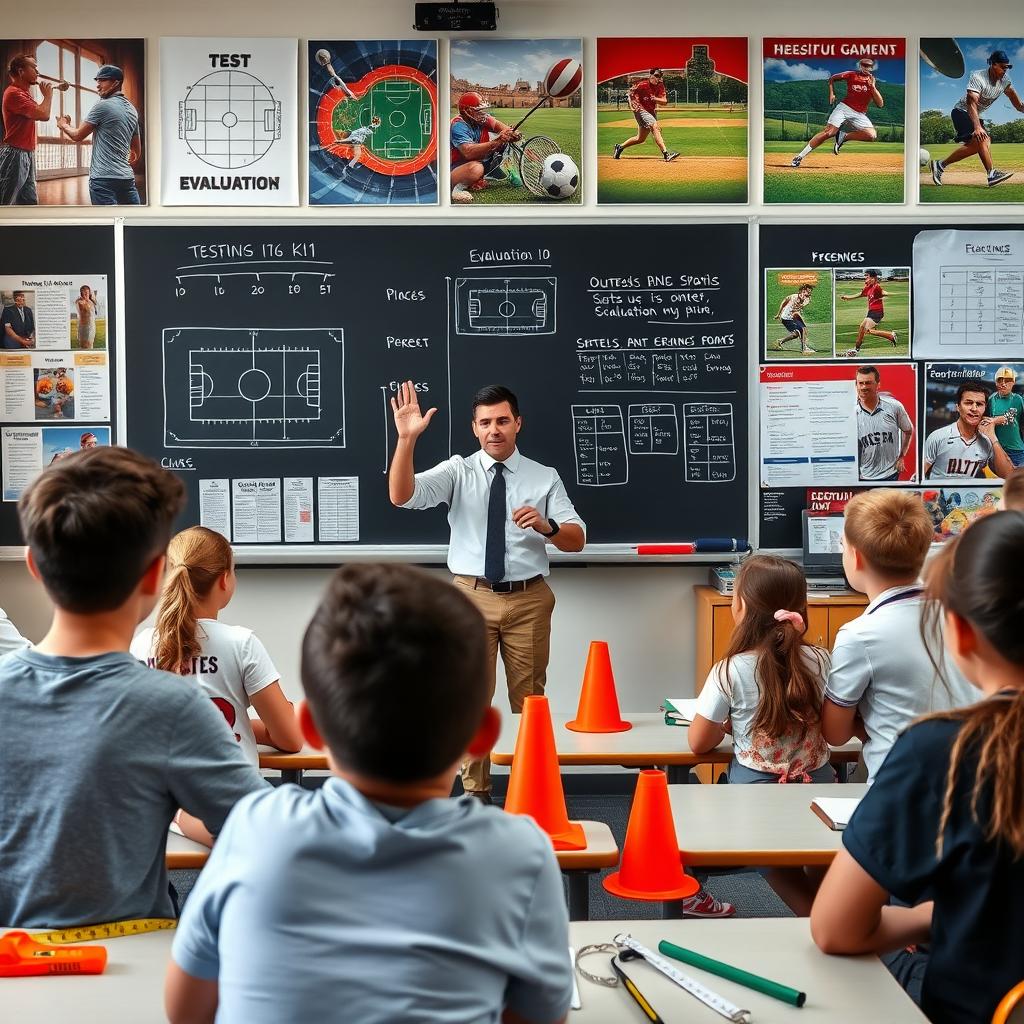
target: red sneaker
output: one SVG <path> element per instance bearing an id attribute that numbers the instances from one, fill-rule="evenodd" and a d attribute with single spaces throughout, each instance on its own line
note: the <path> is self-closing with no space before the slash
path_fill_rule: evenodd
<path id="1" fill-rule="evenodd" d="M 698 918 L 721 918 L 730 917 L 735 914 L 735 906 L 729 903 L 720 901 L 702 887 L 694 896 L 682 900 L 682 912 L 684 916 Z"/>

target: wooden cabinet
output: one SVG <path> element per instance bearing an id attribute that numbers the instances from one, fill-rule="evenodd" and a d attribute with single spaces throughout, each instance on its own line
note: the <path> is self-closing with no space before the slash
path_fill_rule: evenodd
<path id="1" fill-rule="evenodd" d="M 706 585 L 694 586 L 696 606 L 696 642 L 695 693 L 699 693 L 714 663 L 722 659 L 731 639 L 733 624 L 731 609 L 731 598 Z M 838 629 L 845 623 L 859 616 L 867 605 L 867 599 L 864 595 L 853 594 L 844 596 L 811 598 L 809 602 L 807 639 L 816 645 L 831 649 Z"/>

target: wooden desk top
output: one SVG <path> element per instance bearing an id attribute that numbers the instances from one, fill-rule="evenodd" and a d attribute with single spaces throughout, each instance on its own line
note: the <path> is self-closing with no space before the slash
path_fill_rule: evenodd
<path id="1" fill-rule="evenodd" d="M 830 829 L 809 807 L 815 796 L 859 798 L 867 791 L 867 784 L 741 784 L 737 785 L 675 785 L 668 787 L 678 841 L 684 864 L 695 866 L 828 866 L 842 844 L 842 833 Z"/>
<path id="2" fill-rule="evenodd" d="M 619 933 L 627 933 L 656 952 L 662 938 L 807 993 L 807 1004 L 799 1010 L 780 1001 L 701 970 L 674 962 L 679 969 L 737 1006 L 751 1010 L 754 1024 L 863 1024 L 864 1020 L 891 1024 L 925 1024 L 926 1019 L 876 956 L 828 957 L 814 947 L 806 918 L 736 919 L 723 920 L 645 921 L 584 921 L 570 923 L 570 940 L 577 950 L 590 943 L 609 942 Z M 646 964 L 633 961 L 625 969 L 667 1024 L 722 1024 L 724 1019 Z M 578 976 L 582 1008 L 569 1014 L 570 1024 L 605 1024 L 609 1022 L 641 1021 L 644 1017 L 623 989 L 602 987 Z M 595 953 L 583 959 L 583 966 L 597 975 L 610 975 L 609 955 Z M 756 788 L 706 786 L 693 789 Z"/>
<path id="3" fill-rule="evenodd" d="M 210 849 L 204 845 L 173 832 L 169 831 L 167 837 L 165 860 L 167 870 L 186 869 L 199 869 L 204 866 L 210 854 Z"/>
<path id="4" fill-rule="evenodd" d="M 807 1005 L 800 1010 L 736 984 L 680 964 L 680 968 L 732 1002 L 753 1012 L 755 1024 L 860 1024 L 867 1019 L 893 1024 L 927 1024 L 923 1016 L 876 957 L 826 957 L 813 946 L 806 919 L 734 919 L 717 921 L 623 921 L 573 922 L 570 926 L 571 942 L 578 948 L 590 943 L 608 941 L 623 931 L 652 948 L 663 938 L 807 992 Z M 163 980 L 174 932 L 163 931 L 107 940 L 108 966 L 103 975 L 26 978 L 1 981 L 5 1020 L 70 1021 L 86 1024 L 166 1024 L 163 1008 Z M 633 964 L 628 971 L 668 1024 L 721 1024 L 723 1019 L 644 964 Z M 571 1013 L 572 1024 L 606 1024 L 610 1021 L 640 1020 L 639 1012 L 622 990 L 604 988 L 578 978 L 583 1009 Z M 609 974 L 608 957 L 598 954 L 585 958 L 586 966 L 597 974 Z"/>
<path id="5" fill-rule="evenodd" d="M 732 740 L 728 736 L 719 747 L 705 754 L 694 754 L 688 744 L 689 728 L 665 725 L 663 713 L 632 713 L 622 716 L 634 726 L 628 731 L 616 733 L 580 733 L 567 729 L 565 724 L 576 716 L 562 713 L 552 715 L 558 761 L 562 765 L 596 765 L 634 767 L 657 765 L 675 765 L 728 764 L 732 758 Z M 501 734 L 490 757 L 494 764 L 511 766 L 521 715 L 503 714 Z M 856 761 L 861 751 L 861 741 L 853 741 L 834 751 L 841 760 Z"/>
<path id="6" fill-rule="evenodd" d="M 293 753 L 287 753 L 266 745 L 259 745 L 259 768 L 282 770 L 328 770 L 326 753 L 309 746 L 304 746 L 300 751 Z"/>

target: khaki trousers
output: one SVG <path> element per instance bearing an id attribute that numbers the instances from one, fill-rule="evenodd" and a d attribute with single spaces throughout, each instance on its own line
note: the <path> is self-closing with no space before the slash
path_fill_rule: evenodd
<path id="1" fill-rule="evenodd" d="M 555 603 L 554 595 L 544 579 L 540 580 L 521 591 L 510 593 L 495 593 L 484 587 L 473 588 L 474 578 L 456 576 L 454 583 L 479 609 L 486 623 L 488 648 L 489 692 L 492 699 L 496 688 L 496 661 L 499 650 L 505 669 L 510 707 L 513 713 L 520 713 L 526 696 L 544 694 L 550 649 L 551 616 Z M 477 759 L 463 763 L 461 775 L 464 789 L 468 791 L 490 791 L 490 758 Z"/>

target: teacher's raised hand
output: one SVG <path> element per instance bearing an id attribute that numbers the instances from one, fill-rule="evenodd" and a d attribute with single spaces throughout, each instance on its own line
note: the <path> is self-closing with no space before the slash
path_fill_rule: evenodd
<path id="1" fill-rule="evenodd" d="M 396 430 L 400 439 L 416 439 L 422 434 L 437 411 L 436 407 L 430 408 L 424 415 L 421 411 L 414 383 L 410 380 L 401 384 L 397 397 L 392 397 L 391 402 Z"/>

